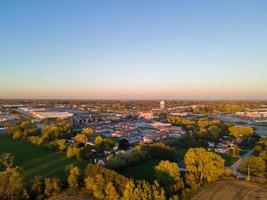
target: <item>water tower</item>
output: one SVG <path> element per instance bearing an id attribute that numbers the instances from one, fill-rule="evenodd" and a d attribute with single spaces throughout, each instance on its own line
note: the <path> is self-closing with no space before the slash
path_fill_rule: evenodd
<path id="1" fill-rule="evenodd" d="M 165 110 L 165 102 L 162 100 L 160 103 L 160 108 L 161 110 Z"/>

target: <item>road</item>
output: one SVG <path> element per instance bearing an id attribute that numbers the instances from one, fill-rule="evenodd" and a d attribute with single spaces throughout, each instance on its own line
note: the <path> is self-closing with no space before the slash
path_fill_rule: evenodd
<path id="1" fill-rule="evenodd" d="M 232 165 L 229 167 L 232 171 L 233 176 L 243 179 L 245 179 L 247 176 L 247 174 L 243 174 L 239 172 L 238 173 L 238 168 L 243 161 L 245 159 L 253 154 L 254 150 L 251 150 L 244 155 L 237 161 Z M 253 176 L 250 175 L 250 180 L 262 183 L 266 182 L 265 178 L 264 178 Z"/>
<path id="2" fill-rule="evenodd" d="M 231 171 L 232 169 L 232 173 L 234 176 L 238 176 L 244 178 L 245 176 L 245 175 L 238 172 L 237 170 L 240 165 L 241 164 L 243 160 L 252 155 L 252 154 L 254 150 L 250 150 L 250 151 L 246 153 L 246 154 L 239 158 L 239 160 L 237 160 L 234 164 L 230 166 Z"/>

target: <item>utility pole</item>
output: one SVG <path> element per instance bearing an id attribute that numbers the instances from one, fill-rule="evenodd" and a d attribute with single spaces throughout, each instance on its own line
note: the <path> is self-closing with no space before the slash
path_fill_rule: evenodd
<path id="1" fill-rule="evenodd" d="M 248 170 L 247 181 L 250 181 L 250 166 L 248 164 Z"/>

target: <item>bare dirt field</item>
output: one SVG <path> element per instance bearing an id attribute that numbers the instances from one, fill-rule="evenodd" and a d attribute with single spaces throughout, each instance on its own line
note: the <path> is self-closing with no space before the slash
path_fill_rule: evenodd
<path id="1" fill-rule="evenodd" d="M 233 179 L 225 179 L 219 181 L 215 183 L 213 183 L 205 187 L 193 196 L 192 200 L 267 200 L 267 187 L 257 185 L 243 181 L 241 181 Z"/>

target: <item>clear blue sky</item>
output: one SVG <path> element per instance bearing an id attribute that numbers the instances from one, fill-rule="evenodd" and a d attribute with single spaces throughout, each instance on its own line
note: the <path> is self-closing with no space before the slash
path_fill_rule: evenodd
<path id="1" fill-rule="evenodd" d="M 25 1 L 4 0 L 0 2 L 0 98 L 110 98 L 159 99 L 267 99 L 267 0 L 262 0 L 217 0 L 204 1 L 194 0 L 175 1 L 137 0 L 30 0 Z"/>

